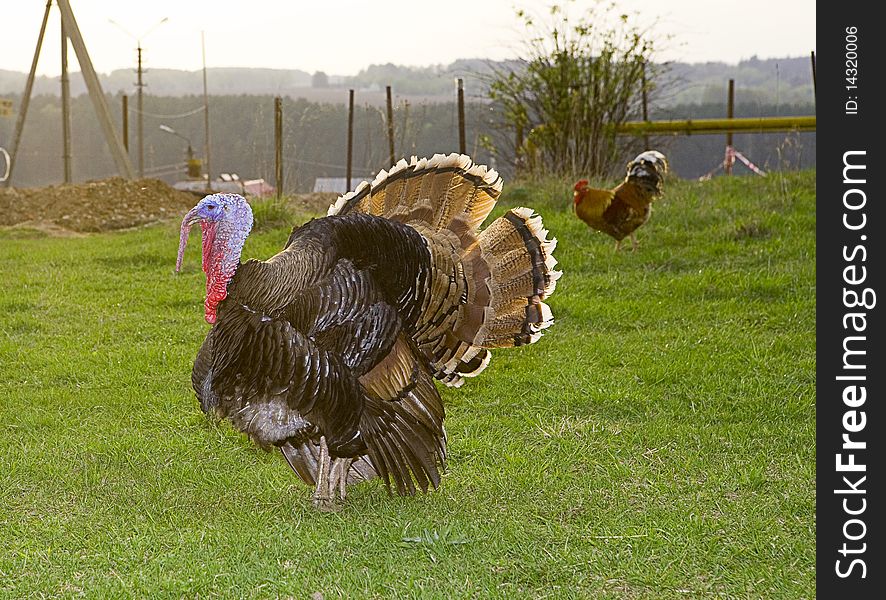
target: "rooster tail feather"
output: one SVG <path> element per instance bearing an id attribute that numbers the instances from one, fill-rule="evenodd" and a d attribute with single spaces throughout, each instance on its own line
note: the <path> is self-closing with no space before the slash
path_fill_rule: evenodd
<path id="1" fill-rule="evenodd" d="M 658 196 L 662 193 L 664 178 L 669 169 L 667 160 L 663 154 L 654 150 L 649 150 L 640 154 L 627 165 L 625 183 L 641 187 L 654 196 Z"/>

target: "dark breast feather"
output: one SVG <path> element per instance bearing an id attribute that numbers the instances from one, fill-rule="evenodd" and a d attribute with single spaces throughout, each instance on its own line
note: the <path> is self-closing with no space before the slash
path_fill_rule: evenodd
<path id="1" fill-rule="evenodd" d="M 203 385 L 204 396 L 208 387 L 222 415 L 231 419 L 236 427 L 263 445 L 277 444 L 302 434 L 316 426 L 321 428 L 328 439 L 330 447 L 343 445 L 352 440 L 357 429 L 362 408 L 362 397 L 357 380 L 340 356 L 319 346 L 304 334 L 296 330 L 286 321 L 271 318 L 242 306 L 229 308 L 225 319 L 219 319 L 212 331 L 211 361 L 208 370 L 212 375 L 209 385 Z"/>
<path id="2" fill-rule="evenodd" d="M 445 453 L 442 404 L 424 355 L 408 337 L 428 292 L 430 253 L 423 237 L 411 227 L 371 215 L 356 214 L 314 220 L 294 230 L 284 250 L 267 261 L 250 260 L 240 265 L 218 310 L 218 319 L 200 349 L 191 376 L 204 411 L 215 410 L 263 446 L 283 445 L 285 449 L 310 448 L 322 432 L 332 453 L 342 457 L 368 454 L 379 475 L 404 495 L 439 484 Z M 303 468 L 299 475 L 307 482 L 313 476 Z"/>

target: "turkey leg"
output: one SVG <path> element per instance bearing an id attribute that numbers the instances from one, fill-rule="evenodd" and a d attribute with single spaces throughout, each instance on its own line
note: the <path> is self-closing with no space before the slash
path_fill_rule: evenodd
<path id="1" fill-rule="evenodd" d="M 328 448 L 326 443 L 325 436 L 321 436 L 320 441 L 320 449 L 316 482 L 316 488 L 312 500 L 313 504 L 318 510 L 326 512 L 337 510 L 334 499 L 330 483 L 331 459 Z"/>
<path id="2" fill-rule="evenodd" d="M 353 458 L 335 458 L 332 463 L 329 484 L 330 490 L 330 494 L 333 498 L 337 489 L 341 500 L 345 500 L 346 496 L 346 487 L 350 468 Z"/>

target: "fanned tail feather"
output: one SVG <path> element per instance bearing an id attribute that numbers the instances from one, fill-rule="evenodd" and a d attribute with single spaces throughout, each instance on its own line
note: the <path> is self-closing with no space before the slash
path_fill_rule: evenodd
<path id="1" fill-rule="evenodd" d="M 354 191 L 339 198 L 329 209 L 328 215 L 343 215 L 355 212 L 368 213 L 408 224 L 424 236 L 431 254 L 431 274 L 420 317 L 413 334 L 416 345 L 429 358 L 435 377 L 448 385 L 457 387 L 463 383 L 463 378 L 478 375 L 490 362 L 489 349 L 534 343 L 553 322 L 552 312 L 544 301 L 553 291 L 562 272 L 553 269 L 557 263 L 553 256 L 556 240 L 548 238 L 540 217 L 527 208 L 512 209 L 481 232 L 477 230 L 494 207 L 504 184 L 496 171 L 474 163 L 469 156 L 457 154 L 437 154 L 430 158 L 402 160 L 388 171 L 381 171 L 372 183 L 364 182 Z"/>
<path id="2" fill-rule="evenodd" d="M 466 214 L 468 227 L 474 229 L 484 220 L 494 206 L 503 184 L 497 172 L 482 165 L 474 164 L 470 156 L 453 153 L 449 155 L 437 154 L 430 158 L 412 157 L 409 163 L 403 158 L 388 171 L 382 170 L 371 183 L 364 182 L 353 191 L 340 197 L 328 209 L 328 216 L 360 212 L 406 222 L 421 219 L 437 232 L 447 226 L 456 215 Z M 425 200 L 424 206 L 432 210 L 433 215 L 414 215 L 412 209 Z"/>
<path id="3" fill-rule="evenodd" d="M 528 208 L 513 208 L 480 233 L 479 245 L 481 252 L 487 259 L 490 270 L 490 305 L 493 310 L 493 318 L 486 324 L 484 336 L 478 344 L 486 348 L 518 346 L 532 343 L 539 339 L 542 331 L 554 323 L 551 308 L 544 302 L 554 291 L 562 272 L 555 269 L 557 262 L 553 255 L 557 239 L 547 239 L 548 231 L 544 228 L 541 217 Z"/>
<path id="4" fill-rule="evenodd" d="M 547 239 L 548 232 L 543 226 L 541 218 L 528 208 L 515 208 L 495 220 L 461 251 L 460 260 L 467 285 L 454 327 L 441 338 L 433 349 L 438 378 L 448 385 L 459 387 L 463 382 L 463 378 L 476 376 L 489 364 L 491 357 L 489 349 L 524 345 L 538 341 L 544 329 L 553 324 L 553 313 L 545 301 L 554 291 L 562 272 L 555 269 L 557 262 L 553 255 L 557 239 Z"/>

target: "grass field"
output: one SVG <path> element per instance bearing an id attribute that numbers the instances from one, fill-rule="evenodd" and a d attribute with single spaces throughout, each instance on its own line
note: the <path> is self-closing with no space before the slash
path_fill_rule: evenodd
<path id="1" fill-rule="evenodd" d="M 614 254 L 612 239 L 591 231 L 570 213 L 570 184 L 506 185 L 501 206 L 527 205 L 536 208 L 560 243 L 556 252 L 565 273 L 550 303 L 558 322 L 532 347 L 495 352 L 490 368 L 459 390 L 444 390 L 451 458 L 440 490 L 413 498 L 390 497 L 378 481 L 354 488 L 342 512 L 321 515 L 310 508 L 310 490 L 293 476 L 280 455 L 263 453 L 227 426 L 205 420 L 190 390 L 190 365 L 208 327 L 202 319 L 203 284 L 197 239 L 188 249 L 184 275 L 172 274 L 179 234 L 176 222 L 115 234 L 60 239 L 20 230 L 0 231 L 0 597 L 307 598 L 318 591 L 325 597 L 476 598 L 811 598 L 815 596 L 815 375 L 815 173 L 807 172 L 758 178 L 733 176 L 704 183 L 672 181 L 648 224 L 639 231 L 640 251 Z M 267 257 L 281 248 L 288 230 L 264 228 L 249 237 L 243 257 Z"/>

